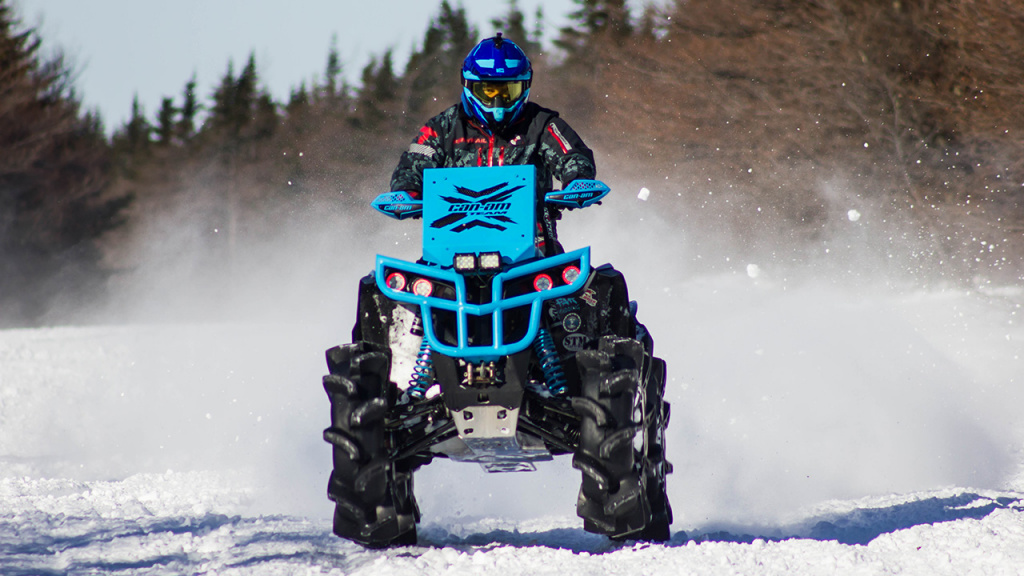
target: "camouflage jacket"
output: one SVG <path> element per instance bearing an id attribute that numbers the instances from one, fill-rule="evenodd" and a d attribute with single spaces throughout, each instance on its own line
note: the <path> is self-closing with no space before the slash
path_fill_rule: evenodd
<path id="1" fill-rule="evenodd" d="M 492 134 L 464 112 L 461 103 L 451 107 L 428 121 L 401 157 L 391 179 L 391 191 L 422 192 L 423 172 L 425 168 L 516 165 L 533 164 L 537 169 L 537 193 L 541 201 L 543 194 L 553 189 L 553 179 L 557 178 L 563 186 L 576 179 L 593 179 L 597 175 L 593 154 L 572 128 L 553 111 L 528 101 L 519 118 L 502 133 Z M 547 254 L 560 252 L 555 222 L 559 217 L 558 209 L 548 208 L 539 200 L 541 228 L 538 235 L 538 243 Z"/>

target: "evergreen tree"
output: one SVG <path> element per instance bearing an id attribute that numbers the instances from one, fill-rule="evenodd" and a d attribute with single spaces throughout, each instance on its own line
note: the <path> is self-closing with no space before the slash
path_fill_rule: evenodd
<path id="1" fill-rule="evenodd" d="M 258 140 L 265 140 L 271 137 L 276 130 L 279 121 L 277 104 L 273 100 L 265 91 L 260 91 L 257 96 L 252 119 L 252 129 L 249 137 Z"/>
<path id="2" fill-rule="evenodd" d="M 210 127 L 215 130 L 231 130 L 236 107 L 237 82 L 234 74 L 234 61 L 229 61 L 227 70 L 213 94 L 209 120 Z"/>
<path id="3" fill-rule="evenodd" d="M 192 78 L 188 81 L 183 91 L 183 102 L 181 107 L 179 120 L 176 129 L 178 138 L 183 141 L 188 141 L 195 135 L 195 122 L 199 109 L 198 102 L 195 94 L 196 84 L 196 76 L 193 74 Z"/>
<path id="4" fill-rule="evenodd" d="M 578 7 L 570 16 L 576 25 L 560 29 L 560 37 L 556 44 L 567 52 L 572 57 L 585 53 L 593 43 L 606 43 L 610 41 L 615 45 L 619 45 L 633 33 L 629 10 L 625 0 L 574 0 Z"/>
<path id="5" fill-rule="evenodd" d="M 310 98 L 305 82 L 302 82 L 298 88 L 291 91 L 286 110 L 289 115 L 293 115 L 305 110 L 310 105 Z"/>
<path id="6" fill-rule="evenodd" d="M 213 134 L 212 139 L 228 150 L 237 148 L 244 140 L 271 133 L 276 122 L 276 107 L 269 95 L 258 86 L 259 79 L 254 55 L 250 55 L 242 72 L 235 78 L 233 71 L 233 64 L 229 62 L 228 69 L 214 93 L 210 119 Z"/>
<path id="7" fill-rule="evenodd" d="M 235 85 L 233 106 L 230 112 L 231 125 L 237 130 L 239 130 L 253 120 L 259 97 L 257 84 L 258 80 L 254 55 L 251 54 Z"/>
<path id="8" fill-rule="evenodd" d="M 368 129 L 375 129 L 388 119 L 398 96 L 399 83 L 394 71 L 392 53 L 389 49 L 379 60 L 373 56 L 362 72 L 362 86 L 359 92 L 357 126 Z"/>
<path id="9" fill-rule="evenodd" d="M 459 71 L 465 57 L 475 44 L 478 33 L 468 22 L 464 8 L 453 9 L 448 1 L 443 0 L 438 15 L 432 19 L 425 35 L 422 48 L 412 54 L 406 68 L 404 78 L 408 92 L 407 105 L 414 114 L 435 113 L 448 106 L 457 95 L 459 88 Z M 434 109 L 424 110 L 426 103 L 432 103 Z"/>
<path id="10" fill-rule="evenodd" d="M 545 14 L 542 5 L 538 5 L 535 14 L 534 30 L 532 40 L 538 48 L 542 48 L 544 41 L 544 30 Z"/>
<path id="11" fill-rule="evenodd" d="M 176 124 L 175 120 L 178 110 L 174 107 L 172 98 L 166 97 L 162 99 L 160 111 L 157 116 L 157 124 L 156 131 L 159 144 L 166 146 L 171 144 L 175 133 Z"/>
<path id="12" fill-rule="evenodd" d="M 105 278 L 98 241 L 103 234 L 121 224 L 128 197 L 109 198 L 105 195 L 110 167 L 110 154 L 98 116 L 81 112 L 70 83 L 71 74 L 60 55 L 45 60 L 38 55 L 40 40 L 31 29 L 20 30 L 7 0 L 0 0 L 0 325 L 27 324 L 57 318 L 58 311 L 69 312 L 98 290 Z"/>
<path id="13" fill-rule="evenodd" d="M 398 82 L 394 72 L 393 59 L 392 51 L 386 51 L 373 75 L 371 93 L 375 101 L 381 102 L 385 102 L 396 99 Z"/>
<path id="14" fill-rule="evenodd" d="M 115 137 L 115 142 L 120 142 L 131 154 L 139 154 L 146 151 L 151 141 L 151 137 L 153 129 L 146 117 L 137 93 L 133 99 L 132 111 L 130 119 L 119 133 Z"/>
<path id="15" fill-rule="evenodd" d="M 343 93 L 339 85 L 338 80 L 342 70 L 340 56 L 337 47 L 337 37 L 335 34 L 332 38 L 325 69 L 325 78 L 324 91 L 328 101 L 332 101 L 341 94 Z"/>

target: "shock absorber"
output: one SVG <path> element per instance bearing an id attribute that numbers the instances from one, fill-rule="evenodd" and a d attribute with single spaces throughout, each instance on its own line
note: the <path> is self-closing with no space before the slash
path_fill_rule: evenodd
<path id="1" fill-rule="evenodd" d="M 433 375 L 433 361 L 432 356 L 433 352 L 426 338 L 423 338 L 415 362 L 407 391 L 411 397 L 420 399 L 424 397 L 426 393 L 434 384 Z M 417 315 L 409 332 L 415 335 L 423 336 L 422 321 Z"/>
<path id="2" fill-rule="evenodd" d="M 567 382 L 553 339 L 549 331 L 542 326 L 534 343 L 534 348 L 549 391 L 553 395 L 564 394 Z"/>

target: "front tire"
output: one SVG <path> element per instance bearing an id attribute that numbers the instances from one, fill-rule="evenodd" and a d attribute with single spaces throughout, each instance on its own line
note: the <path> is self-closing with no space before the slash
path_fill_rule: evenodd
<path id="1" fill-rule="evenodd" d="M 665 476 L 669 468 L 664 459 L 664 427 L 667 423 L 667 413 L 661 393 L 664 383 L 664 362 L 654 358 L 645 371 L 643 343 L 633 339 L 605 336 L 599 342 L 597 350 L 584 350 L 577 353 L 582 393 L 572 401 L 574 409 L 580 417 L 580 440 L 572 465 L 583 473 L 577 508 L 578 515 L 583 518 L 585 530 L 618 539 L 665 541 L 670 535 L 671 511 L 665 491 Z"/>
<path id="2" fill-rule="evenodd" d="M 333 445 L 333 468 L 328 484 L 328 496 L 335 504 L 333 530 L 336 535 L 375 548 L 416 543 L 416 525 L 420 516 L 414 497 L 412 470 L 404 470 L 388 459 L 385 430 L 385 415 L 394 402 L 394 393 L 388 378 L 390 367 L 390 354 L 386 348 L 367 342 L 357 342 L 327 350 L 328 375 L 324 377 L 324 387 L 331 402 L 331 426 L 324 431 L 324 440 Z"/>
<path id="3" fill-rule="evenodd" d="M 672 464 L 666 459 L 665 434 L 670 417 L 670 404 L 664 400 L 666 376 L 666 362 L 659 358 L 652 358 L 650 374 L 647 383 L 645 398 L 645 429 L 643 470 L 646 480 L 645 490 L 652 515 L 650 523 L 635 538 L 639 540 L 666 541 L 671 537 L 670 526 L 673 520 L 672 510 L 667 495 L 666 476 L 672 472 Z"/>

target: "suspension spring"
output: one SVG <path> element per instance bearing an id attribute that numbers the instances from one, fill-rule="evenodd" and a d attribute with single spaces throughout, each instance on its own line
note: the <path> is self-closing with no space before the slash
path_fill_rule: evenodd
<path id="1" fill-rule="evenodd" d="M 550 333 L 546 328 L 541 328 L 534 343 L 534 348 L 549 391 L 553 395 L 559 395 L 565 392 L 567 381 L 556 349 Z"/>
<path id="2" fill-rule="evenodd" d="M 425 336 L 421 342 L 420 349 L 417 355 L 407 391 L 410 396 L 415 398 L 422 399 L 430 388 L 434 385 L 433 370 L 433 360 L 432 356 L 433 352 Z M 410 330 L 414 335 L 423 335 L 422 324 L 421 319 L 417 316 Z"/>

